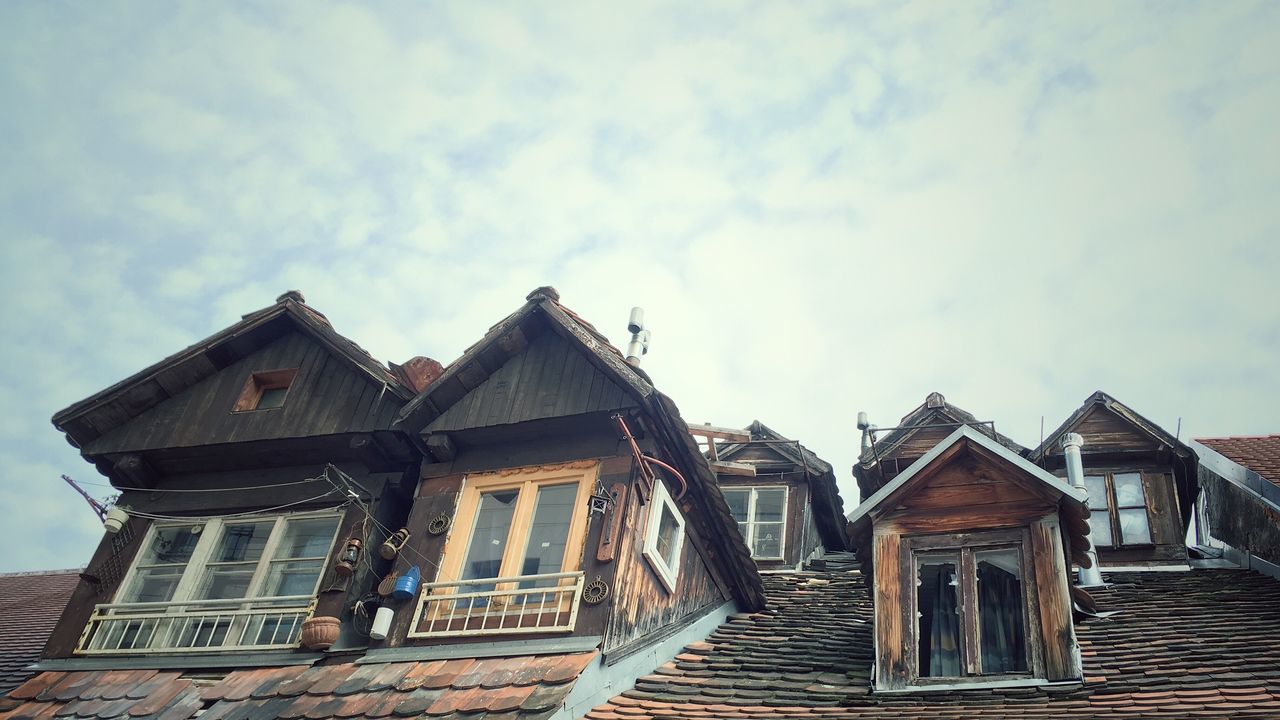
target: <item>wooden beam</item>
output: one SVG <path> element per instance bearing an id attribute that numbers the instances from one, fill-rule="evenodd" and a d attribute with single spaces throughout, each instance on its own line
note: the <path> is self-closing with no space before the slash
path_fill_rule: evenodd
<path id="1" fill-rule="evenodd" d="M 456 456 L 457 452 L 456 447 L 452 440 L 447 434 L 441 433 L 434 433 L 427 436 L 425 440 L 426 446 L 429 452 L 437 461 L 444 462 L 452 461 Z"/>
<path id="2" fill-rule="evenodd" d="M 712 461 L 708 463 L 716 473 L 721 474 L 752 477 L 756 476 L 756 466 L 745 463 L 726 461 Z"/>
<path id="3" fill-rule="evenodd" d="M 716 439 L 725 440 L 733 442 L 749 442 L 751 438 L 749 431 L 737 429 L 713 426 L 709 424 L 696 425 L 691 423 L 688 427 L 690 434 L 703 437 L 709 439 Z"/>

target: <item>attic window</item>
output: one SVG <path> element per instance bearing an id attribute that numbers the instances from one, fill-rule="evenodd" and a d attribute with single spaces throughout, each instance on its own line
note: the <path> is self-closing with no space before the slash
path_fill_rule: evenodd
<path id="1" fill-rule="evenodd" d="M 684 519 L 661 480 L 654 482 L 653 496 L 651 500 L 644 541 L 643 554 L 667 590 L 674 593 L 679 570 L 684 534 Z"/>
<path id="2" fill-rule="evenodd" d="M 1152 540 L 1142 473 L 1136 472 L 1116 472 L 1106 474 L 1086 475 L 1084 479 L 1089 497 L 1088 504 L 1095 517 L 1090 523 L 1093 541 L 1098 547 L 1115 547 L 1123 545 L 1150 545 Z"/>
<path id="3" fill-rule="evenodd" d="M 755 559 L 781 559 L 784 555 L 785 512 L 787 497 L 787 487 L 723 487 L 722 491 L 743 536 Z"/>
<path id="4" fill-rule="evenodd" d="M 233 408 L 233 412 L 245 412 L 277 408 L 282 407 L 292 382 L 297 373 L 297 368 L 292 368 L 252 373 L 247 380 Z"/>

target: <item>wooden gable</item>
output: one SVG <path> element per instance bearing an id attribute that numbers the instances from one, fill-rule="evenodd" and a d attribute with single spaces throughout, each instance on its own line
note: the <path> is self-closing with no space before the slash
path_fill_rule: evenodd
<path id="1" fill-rule="evenodd" d="M 544 330 L 532 338 L 522 352 L 511 357 L 479 384 L 426 426 L 427 432 L 445 432 L 512 424 L 533 420 L 609 411 L 638 406 L 633 397 L 558 333 Z"/>
<path id="2" fill-rule="evenodd" d="M 1088 454 L 1097 454 L 1117 452 L 1154 452 L 1163 446 L 1151 434 L 1143 430 L 1129 420 L 1100 404 L 1090 408 L 1079 419 L 1056 432 L 1054 438 L 1060 437 L 1067 432 L 1079 433 L 1086 440 L 1081 453 Z M 1061 455 L 1062 451 L 1061 446 L 1054 441 L 1045 445 L 1045 455 Z"/>
<path id="3" fill-rule="evenodd" d="M 291 331 L 155 405 L 83 446 L 82 454 L 90 456 L 270 439 L 309 437 L 389 429 L 404 399 L 365 373 L 361 373 L 304 332 Z M 281 407 L 236 413 L 235 406 L 254 373 L 297 368 Z"/>

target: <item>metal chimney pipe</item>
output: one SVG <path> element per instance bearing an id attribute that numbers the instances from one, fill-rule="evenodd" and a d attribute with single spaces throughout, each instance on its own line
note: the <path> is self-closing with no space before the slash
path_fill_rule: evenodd
<path id="1" fill-rule="evenodd" d="M 628 325 L 628 330 L 632 335 L 625 356 L 626 362 L 634 367 L 639 367 L 642 355 L 647 354 L 650 333 L 644 326 L 644 310 L 639 307 L 633 307 L 630 314 Z"/>
<path id="2" fill-rule="evenodd" d="M 1065 457 L 1068 479 L 1073 487 L 1085 493 L 1086 497 L 1086 505 L 1088 491 L 1085 482 L 1080 449 L 1084 443 L 1082 436 L 1076 433 L 1067 433 L 1060 442 Z M 1091 564 L 1089 568 L 1081 567 L 1078 571 L 1078 585 L 1083 587 L 1100 586 L 1105 584 L 1100 571 L 1098 558 L 1090 530 L 1086 535 L 1088 545 L 1087 554 Z"/>

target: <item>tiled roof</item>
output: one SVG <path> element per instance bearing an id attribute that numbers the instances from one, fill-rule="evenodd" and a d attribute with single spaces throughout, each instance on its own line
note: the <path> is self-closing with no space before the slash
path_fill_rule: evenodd
<path id="1" fill-rule="evenodd" d="M 34 673 L 24 669 L 37 661 L 48 638 L 79 581 L 79 570 L 61 570 L 48 572 L 0 574 L 0 695 L 19 685 Z"/>
<path id="2" fill-rule="evenodd" d="M 185 720 L 200 711 L 201 720 L 323 720 L 334 718 L 408 718 L 428 716 L 434 719 L 506 720 L 546 718 L 558 710 L 584 668 L 598 655 L 594 652 L 533 657 L 465 659 L 359 665 L 346 663 L 301 668 L 289 667 L 234 671 L 212 685 L 202 686 L 178 673 L 149 670 L 125 670 L 74 672 L 44 672 L 12 692 L 9 698 L 0 699 L 0 719 L 39 718 L 69 718 Z"/>
<path id="3" fill-rule="evenodd" d="M 1267 435 L 1263 436 L 1243 436 L 1219 438 L 1204 438 L 1197 441 L 1236 463 L 1258 474 L 1276 485 L 1280 485 L 1280 435 Z"/>
<path id="4" fill-rule="evenodd" d="M 1280 717 L 1280 582 L 1243 570 L 1197 570 L 1190 572 L 1110 573 L 1111 588 L 1092 592 L 1102 609 L 1121 612 L 1076 625 L 1086 674 L 1084 685 L 889 694 L 871 694 L 870 675 L 873 656 L 872 609 L 864 582 L 858 573 L 801 573 L 765 575 L 769 604 L 763 612 L 733 616 L 704 642 L 688 645 L 683 653 L 611 701 L 587 714 L 589 720 L 676 718 L 1014 718 Z"/>

